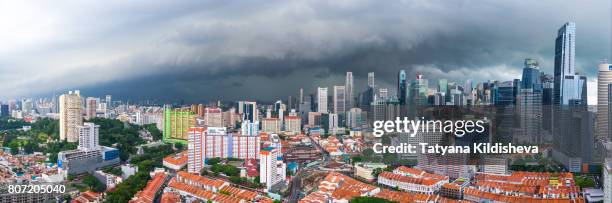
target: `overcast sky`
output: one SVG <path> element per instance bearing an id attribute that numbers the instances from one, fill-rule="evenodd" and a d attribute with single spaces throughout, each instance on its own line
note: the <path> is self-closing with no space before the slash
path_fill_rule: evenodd
<path id="1" fill-rule="evenodd" d="M 309 94 L 318 86 L 342 85 L 346 71 L 353 71 L 359 92 L 364 85 L 367 72 L 375 72 L 378 85 L 394 91 L 395 76 L 398 70 L 405 69 L 411 78 L 418 72 L 430 81 L 431 87 L 440 77 L 463 83 L 467 79 L 477 81 L 520 78 L 523 60 L 527 57 L 537 58 L 545 72 L 552 73 L 554 41 L 558 28 L 568 21 L 575 21 L 577 26 L 576 47 L 577 70 L 589 77 L 589 104 L 595 103 L 597 66 L 602 59 L 610 57 L 611 4 L 609 0 L 590 1 L 528 0 L 497 1 L 423 0 L 388 1 L 373 0 L 333 1 L 257 1 L 160 1 L 154 0 L 132 1 L 0 1 L 0 99 L 30 97 L 57 93 L 79 88 L 84 96 L 111 94 L 116 98 L 195 102 L 220 99 L 225 100 L 249 99 L 272 100 L 298 94 L 301 87 Z"/>

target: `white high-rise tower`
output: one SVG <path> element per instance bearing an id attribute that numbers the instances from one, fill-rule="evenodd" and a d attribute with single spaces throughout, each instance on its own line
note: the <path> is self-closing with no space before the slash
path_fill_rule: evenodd
<path id="1" fill-rule="evenodd" d="M 328 88 L 326 87 L 319 87 L 317 91 L 317 99 L 318 103 L 317 108 L 317 112 L 324 113 L 328 113 Z"/>
<path id="2" fill-rule="evenodd" d="M 78 149 L 85 151 L 90 151 L 97 150 L 100 148 L 99 143 L 99 128 L 100 126 L 93 123 L 88 122 L 83 124 L 83 125 L 78 127 L 79 138 L 79 142 Z"/>
<path id="3" fill-rule="evenodd" d="M 603 63 L 599 64 L 598 81 L 598 85 L 597 89 L 598 93 L 597 101 L 597 105 L 596 132 L 596 139 L 607 141 L 611 141 L 612 137 L 610 137 L 609 128 L 608 121 L 609 123 L 609 107 L 608 105 L 610 101 L 609 94 L 611 90 L 608 88 L 611 83 L 612 85 L 612 64 Z"/>
<path id="4" fill-rule="evenodd" d="M 352 108 L 354 104 L 353 105 L 354 97 L 354 87 L 353 76 L 352 72 L 348 72 L 346 73 L 345 90 L 345 100 L 346 100 L 345 104 L 346 108 Z"/>

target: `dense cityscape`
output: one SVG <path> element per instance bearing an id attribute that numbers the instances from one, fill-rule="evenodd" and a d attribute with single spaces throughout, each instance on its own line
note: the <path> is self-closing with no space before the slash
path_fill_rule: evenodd
<path id="1" fill-rule="evenodd" d="M 560 27 L 555 38 L 554 73 L 542 72 L 536 59 L 524 58 L 521 78 L 499 82 L 495 77 L 485 81 L 452 81 L 442 78 L 435 80 L 421 74 L 409 75 L 404 69 L 397 73 L 395 90 L 378 87 L 374 71 L 362 76 L 347 72 L 343 81 L 337 81 L 337 85 L 309 90 L 303 88 L 277 101 L 211 101 L 207 103 L 187 104 L 180 102 L 165 104 L 115 100 L 112 95 L 92 95 L 75 89 L 50 97 L 13 99 L 1 102 L 0 111 L 0 202 L 128 202 L 133 203 L 174 202 L 421 202 L 612 202 L 612 132 L 610 128 L 612 96 L 612 64 L 605 62 L 591 69 L 598 69 L 597 88 L 587 88 L 587 77 L 575 71 L 576 24 L 570 21 Z M 373 136 L 374 121 L 394 120 L 401 117 L 446 120 L 463 120 L 483 119 L 487 121 L 484 132 L 469 132 L 461 136 L 438 132 L 417 132 L 415 137 L 402 132 Z M 377 145 L 397 146 L 403 143 L 426 143 L 450 146 L 462 146 L 477 143 L 496 143 L 539 146 L 539 153 L 471 154 L 405 153 L 380 153 Z M 588 106 L 587 91 L 597 91 L 597 106 Z M 355 77 L 367 78 L 366 89 L 356 89 Z"/>

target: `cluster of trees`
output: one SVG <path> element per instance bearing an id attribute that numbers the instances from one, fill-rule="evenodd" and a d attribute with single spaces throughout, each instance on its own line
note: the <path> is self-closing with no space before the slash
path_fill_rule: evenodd
<path id="1" fill-rule="evenodd" d="M 135 154 L 136 150 L 135 146 L 145 143 L 143 139 L 139 137 L 139 132 L 140 126 L 130 124 L 114 119 L 99 118 L 95 118 L 88 121 L 94 123 L 100 126 L 99 132 L 100 136 L 99 141 L 100 145 L 106 146 L 110 146 L 116 143 L 120 153 L 119 155 L 121 160 L 125 161 L 129 158 L 130 154 Z"/>
<path id="2" fill-rule="evenodd" d="M 575 185 L 579 186 L 580 188 L 584 188 L 595 187 L 595 181 L 591 178 L 588 177 L 584 175 L 582 176 L 574 176 Z"/>
<path id="3" fill-rule="evenodd" d="M 110 174 L 116 175 L 117 176 L 121 176 L 123 173 L 120 168 L 116 167 L 110 167 L 103 169 L 103 172 Z"/>
<path id="4" fill-rule="evenodd" d="M 102 192 L 106 190 L 106 189 L 105 185 L 92 175 L 88 173 L 86 173 L 83 177 L 82 183 L 88 186 L 90 190 L 91 190 L 95 192 Z"/>
<path id="5" fill-rule="evenodd" d="M 391 166 L 387 166 L 387 167 L 383 169 L 384 168 L 377 168 L 372 171 L 372 176 L 376 177 L 377 179 L 378 177 L 378 175 L 384 171 L 388 172 L 392 172 L 395 168 Z"/>
<path id="6" fill-rule="evenodd" d="M 0 129 L 1 131 L 8 130 L 13 130 L 21 128 L 24 126 L 30 125 L 30 124 L 22 120 L 6 118 L 2 118 L 1 120 L 0 118 Z"/>
<path id="7" fill-rule="evenodd" d="M 212 172 L 216 174 L 222 173 L 229 177 L 234 176 L 239 176 L 240 172 L 240 169 L 232 165 L 226 164 L 220 164 L 219 163 L 212 165 L 211 170 Z"/>
<path id="8" fill-rule="evenodd" d="M 164 157 L 170 155 L 175 152 L 172 147 L 172 146 L 168 144 L 164 144 L 156 147 L 143 147 L 143 155 L 134 156 L 131 160 L 131 164 L 138 166 L 139 171 L 143 170 L 149 172 L 147 171 L 151 171 L 156 167 L 162 167 Z"/>
<path id="9" fill-rule="evenodd" d="M 254 181 L 250 181 L 244 177 L 240 177 L 240 169 L 235 166 L 228 164 L 224 164 L 222 159 L 218 158 L 211 158 L 206 161 L 207 165 L 211 165 L 210 171 L 214 174 L 211 175 L 217 176 L 223 174 L 228 177 L 229 181 L 235 184 L 242 185 L 253 188 L 258 188 L 262 187 L 257 176 Z M 200 172 L 202 176 L 210 175 L 208 170 L 205 168 Z M 226 161 L 237 161 L 241 159 L 230 158 Z"/>
<path id="10" fill-rule="evenodd" d="M 156 167 L 162 167 L 162 163 L 163 157 L 167 156 L 175 152 L 170 145 L 161 145 L 157 147 L 146 148 L 148 147 L 143 148 L 144 154 L 132 158 L 131 163 L 138 167 L 138 171 L 135 175 L 130 177 L 125 180 L 115 188 L 115 190 L 107 193 L 107 198 L 105 202 L 127 202 L 134 196 L 137 191 L 142 190 L 150 179 L 149 172 L 153 170 Z"/>
<path id="11" fill-rule="evenodd" d="M 157 128 L 156 124 L 146 124 L 148 125 L 144 125 L 143 128 L 149 131 L 151 134 L 153 138 L 153 140 L 161 140 L 162 138 L 162 132 Z"/>
<path id="12" fill-rule="evenodd" d="M 550 159 L 544 158 L 541 154 L 537 154 L 533 156 L 520 157 L 512 161 L 509 168 L 514 171 L 523 171 L 544 172 L 560 172 L 564 171 L 563 165 Z"/>
<path id="13" fill-rule="evenodd" d="M 33 123 L 27 123 L 21 120 L 0 120 L 1 125 L 7 126 L 7 121 L 11 125 L 18 123 L 20 129 L 22 125 L 29 125 L 32 127 L 30 131 L 22 131 L 14 129 L 8 129 L 3 132 L 4 141 L 3 144 L 11 149 L 11 153 L 15 154 L 19 152 L 19 149 L 23 149 L 24 153 L 29 154 L 35 152 L 50 153 L 49 161 L 53 163 L 57 161 L 57 153 L 60 151 L 76 149 L 77 143 L 68 143 L 64 141 L 59 141 L 59 121 L 47 118 L 43 118 Z M 54 140 L 55 141 L 47 142 L 50 140 Z"/>
<path id="14" fill-rule="evenodd" d="M 139 191 L 143 189 L 146 185 L 150 178 L 148 171 L 141 171 L 139 167 L 139 171 L 135 175 L 131 176 L 118 185 L 116 187 L 113 191 L 107 192 L 107 196 L 105 201 L 106 203 L 123 202 L 127 202 Z"/>

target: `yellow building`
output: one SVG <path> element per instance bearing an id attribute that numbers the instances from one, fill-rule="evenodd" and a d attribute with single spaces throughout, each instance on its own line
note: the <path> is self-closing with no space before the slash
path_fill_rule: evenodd
<path id="1" fill-rule="evenodd" d="M 189 109 L 174 109 L 166 108 L 164 111 L 164 120 L 163 141 L 167 143 L 173 143 L 177 142 L 181 143 L 186 144 L 188 139 L 188 129 L 195 126 L 195 114 Z"/>

